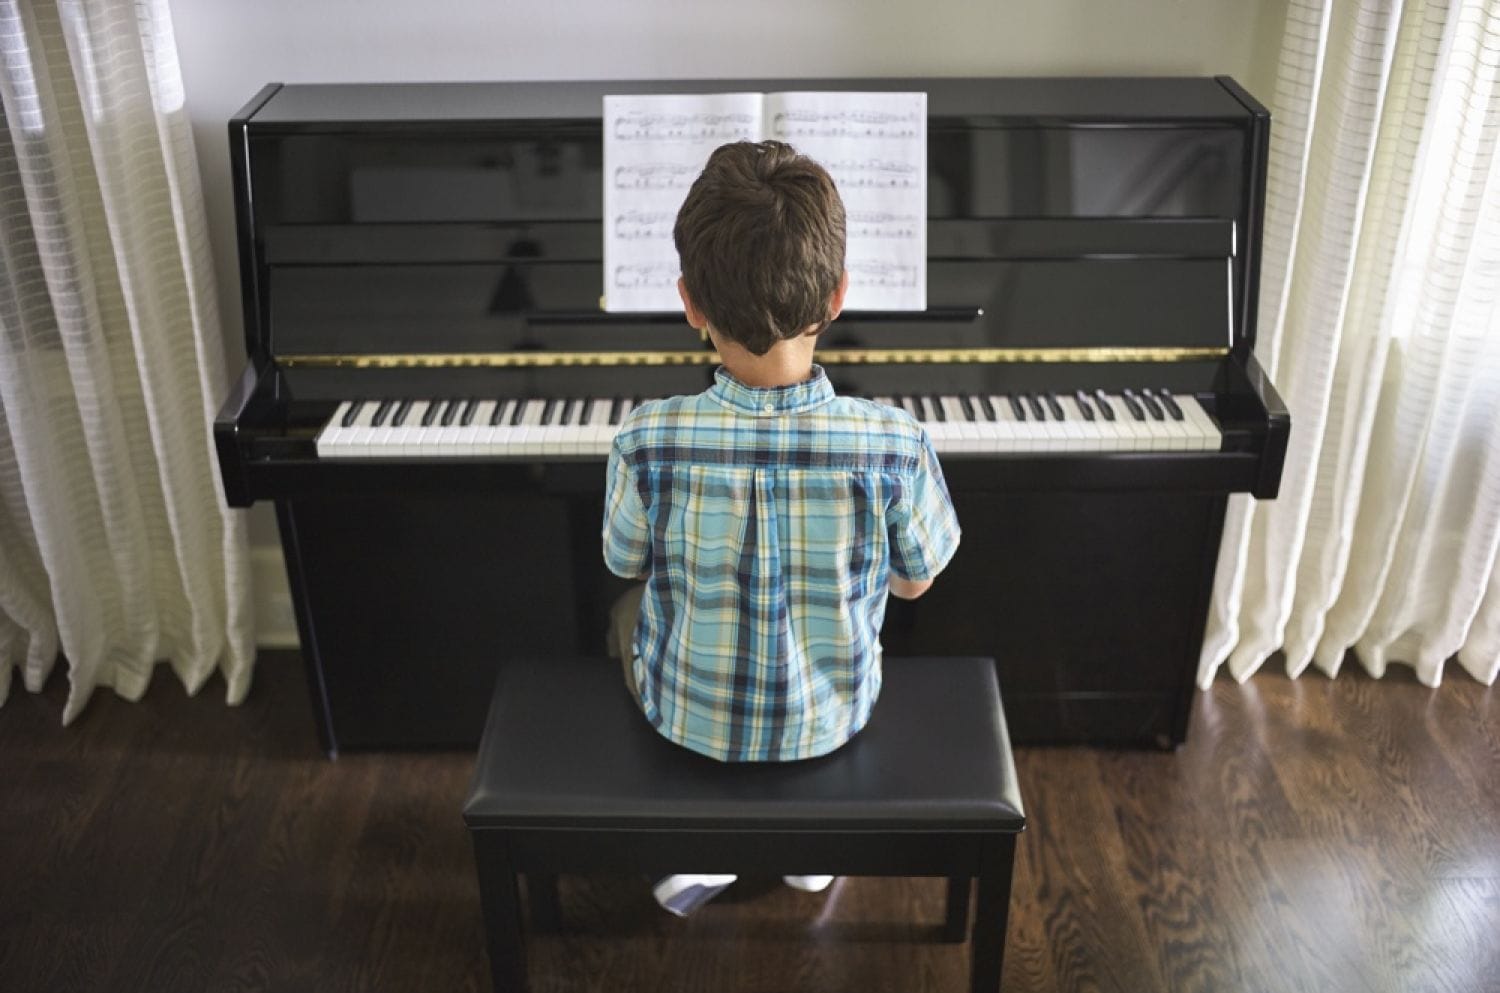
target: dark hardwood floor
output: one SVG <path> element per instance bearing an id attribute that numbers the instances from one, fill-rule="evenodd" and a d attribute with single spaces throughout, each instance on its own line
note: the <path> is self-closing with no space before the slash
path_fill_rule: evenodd
<path id="1" fill-rule="evenodd" d="M 1265 674 L 1242 687 L 1223 680 L 1199 697 L 1188 744 L 1174 754 L 1025 748 L 1017 756 L 1031 826 L 1018 847 L 1004 985 L 1005 991 L 1500 991 L 1500 711 L 1495 692 L 1456 672 L 1435 692 L 1399 675 L 1377 683 L 1352 670 L 1336 681 Z M 65 686 L 61 675 L 38 697 L 15 687 L 0 714 L 0 991 L 440 991 L 489 989 L 470 847 L 459 814 L 472 762 L 468 754 L 351 754 L 329 763 L 318 752 L 300 664 L 285 654 L 263 656 L 248 703 L 225 709 L 217 682 L 191 700 L 166 672 L 137 705 L 100 691 L 73 729 L 58 726 Z M 943 903 L 942 881 L 844 879 L 823 897 L 796 893 L 773 881 L 745 880 L 695 918 L 683 923 L 657 911 L 640 879 L 563 879 L 566 930 L 531 941 L 534 991 L 965 991 L 966 949 L 935 941 Z"/>

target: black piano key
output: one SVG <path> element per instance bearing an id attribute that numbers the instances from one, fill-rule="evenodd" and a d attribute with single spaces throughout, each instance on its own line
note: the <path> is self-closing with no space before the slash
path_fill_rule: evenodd
<path id="1" fill-rule="evenodd" d="M 1054 393 L 1048 393 L 1043 396 L 1047 406 L 1054 419 L 1060 421 L 1066 420 L 1064 408 L 1061 405 Z"/>
<path id="2" fill-rule="evenodd" d="M 1099 413 L 1104 415 L 1105 421 L 1111 421 L 1115 419 L 1115 409 L 1113 404 L 1109 402 L 1109 396 L 1102 390 L 1094 390 L 1094 402 L 1099 405 Z"/>
<path id="3" fill-rule="evenodd" d="M 353 425 L 363 405 L 364 401 L 353 401 L 344 415 L 341 421 L 341 426 L 345 427 L 349 427 Z"/>
<path id="4" fill-rule="evenodd" d="M 1122 390 L 1122 399 L 1128 411 L 1136 421 L 1144 421 L 1146 417 L 1144 410 L 1138 401 L 1133 391 L 1127 388 Z"/>
<path id="5" fill-rule="evenodd" d="M 989 396 L 987 395 L 980 395 L 979 399 L 981 408 L 984 414 L 985 419 L 989 421 L 998 421 L 999 417 L 997 412 Z"/>
<path id="6" fill-rule="evenodd" d="M 960 403 L 966 419 L 971 422 L 978 421 L 980 418 L 975 405 L 973 401 L 969 395 L 964 394 L 960 396 Z"/>
<path id="7" fill-rule="evenodd" d="M 621 409 L 623 402 L 623 398 L 617 397 L 612 400 L 608 424 L 613 425 L 618 425 L 621 420 Z"/>
<path id="8" fill-rule="evenodd" d="M 1014 415 L 1019 422 L 1027 420 L 1026 409 L 1017 396 L 1011 394 L 1008 398 Z"/>
<path id="9" fill-rule="evenodd" d="M 413 401 L 410 399 L 403 399 L 398 404 L 391 419 L 391 426 L 394 428 L 403 426 L 412 406 Z"/>
<path id="10" fill-rule="evenodd" d="M 461 402 L 457 400 L 451 400 L 445 403 L 444 409 L 440 417 L 440 422 L 441 426 L 446 427 L 451 426 L 457 415 L 461 406 Z"/>
<path id="11" fill-rule="evenodd" d="M 1163 389 L 1157 391 L 1156 396 L 1166 409 L 1172 418 L 1179 421 L 1184 420 L 1184 414 L 1181 408 L 1176 402 L 1168 390 Z"/>
<path id="12" fill-rule="evenodd" d="M 463 402 L 459 419 L 460 426 L 470 426 L 477 409 L 478 401 L 472 398 Z"/>
<path id="13" fill-rule="evenodd" d="M 1038 397 L 1034 394 L 1026 394 L 1025 399 L 1028 407 L 1032 415 L 1037 421 L 1042 422 L 1046 421 L 1046 413 Z"/>
<path id="14" fill-rule="evenodd" d="M 422 427 L 427 427 L 432 425 L 439 415 L 445 403 L 442 401 L 430 401 L 421 421 Z"/>
<path id="15" fill-rule="evenodd" d="M 549 398 L 545 401 L 540 420 L 540 424 L 545 425 L 550 424 L 552 415 L 558 401 L 554 398 Z"/>
<path id="16" fill-rule="evenodd" d="M 922 399 L 924 408 L 930 410 L 932 414 L 932 419 L 938 422 L 946 422 L 946 415 L 939 398 L 928 395 L 924 395 Z"/>
<path id="17" fill-rule="evenodd" d="M 393 401 L 389 399 L 378 401 L 375 412 L 371 420 L 371 427 L 382 427 L 386 419 L 389 415 L 393 406 Z"/>
<path id="18" fill-rule="evenodd" d="M 500 426 L 507 400 L 502 398 L 497 398 L 489 420 L 490 426 Z"/>
<path id="19" fill-rule="evenodd" d="M 1086 421 L 1095 421 L 1097 416 L 1087 395 L 1082 389 L 1075 392 L 1075 400 L 1079 408 L 1082 415 Z"/>
<path id="20" fill-rule="evenodd" d="M 522 423 L 525 409 L 530 401 L 523 398 L 517 400 L 512 417 L 510 422 L 512 426 L 518 426 Z"/>
<path id="21" fill-rule="evenodd" d="M 1153 420 L 1160 421 L 1164 419 L 1164 412 L 1149 389 L 1144 389 L 1137 397 Z"/>

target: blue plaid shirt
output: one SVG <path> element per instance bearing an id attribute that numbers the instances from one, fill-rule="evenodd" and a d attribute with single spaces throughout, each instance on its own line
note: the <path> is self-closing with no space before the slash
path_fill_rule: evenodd
<path id="1" fill-rule="evenodd" d="M 785 761 L 818 756 L 838 748 L 864 726 L 881 687 L 879 634 L 892 574 L 912 580 L 931 579 L 946 565 L 958 546 L 960 532 L 933 447 L 920 425 L 902 410 L 836 394 L 817 365 L 811 379 L 789 387 L 750 388 L 719 368 L 715 385 L 702 394 L 655 400 L 632 411 L 616 437 L 608 464 L 603 537 L 604 561 L 616 575 L 648 580 L 634 635 L 633 691 L 647 719 L 664 736 L 694 751 L 725 761 Z"/>

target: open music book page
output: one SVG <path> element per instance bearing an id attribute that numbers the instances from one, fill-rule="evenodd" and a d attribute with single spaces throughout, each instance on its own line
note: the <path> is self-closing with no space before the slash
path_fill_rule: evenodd
<path id="1" fill-rule="evenodd" d="M 808 92 L 604 97 L 604 309 L 611 312 L 674 311 L 682 309 L 675 285 L 680 271 L 671 233 L 678 210 L 713 149 L 733 140 L 783 140 L 821 163 L 831 173 L 846 207 L 848 235 L 847 263 L 851 284 L 845 307 L 850 310 L 924 310 L 926 303 L 926 93 Z"/>
<path id="2" fill-rule="evenodd" d="M 926 94 L 871 92 L 785 92 L 766 95 L 767 137 L 787 142 L 825 167 L 835 181 L 846 210 L 848 240 L 846 262 L 851 284 L 844 307 L 849 310 L 924 310 L 926 306 L 926 231 L 927 201 Z"/>
<path id="3" fill-rule="evenodd" d="M 681 311 L 676 282 L 681 272 L 672 234 L 677 213 L 712 151 L 728 141 L 758 140 L 762 131 L 763 96 L 754 92 L 699 95 L 609 96 L 604 97 L 604 302 L 607 311 Z"/>

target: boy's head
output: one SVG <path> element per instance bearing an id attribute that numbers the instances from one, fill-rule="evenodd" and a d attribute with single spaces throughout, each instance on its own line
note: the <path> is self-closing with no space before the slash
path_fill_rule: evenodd
<path id="1" fill-rule="evenodd" d="M 780 340 L 822 331 L 836 314 L 835 294 L 843 283 L 846 238 L 845 211 L 832 179 L 820 165 L 780 141 L 730 143 L 717 149 L 690 190 L 675 222 L 674 238 L 680 259 L 685 303 L 697 309 L 716 333 L 737 343 L 756 355 L 763 355 Z"/>

